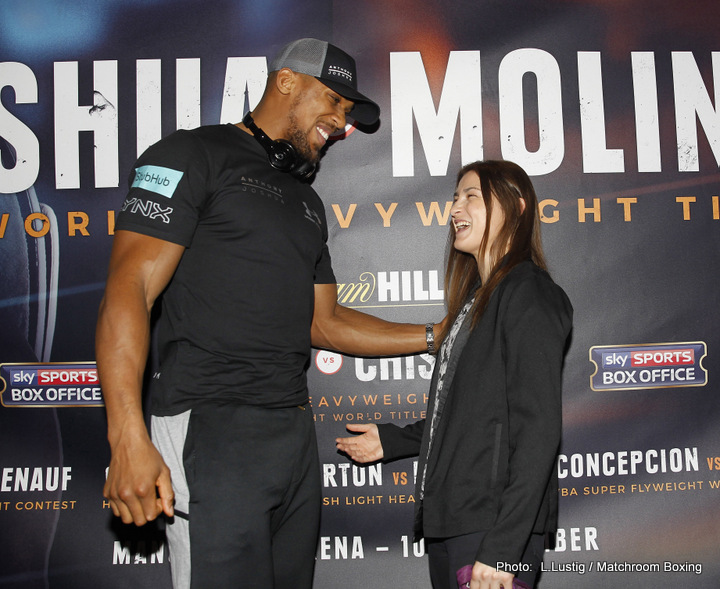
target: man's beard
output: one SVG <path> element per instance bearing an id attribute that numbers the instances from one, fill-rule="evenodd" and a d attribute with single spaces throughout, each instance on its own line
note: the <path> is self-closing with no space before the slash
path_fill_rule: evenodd
<path id="1" fill-rule="evenodd" d="M 290 143 L 294 146 L 299 155 L 306 161 L 313 164 L 317 164 L 319 162 L 321 155 L 319 150 L 315 150 L 310 144 L 307 137 L 307 133 L 300 129 L 295 113 L 296 107 L 303 98 L 304 94 L 297 96 L 290 108 L 290 111 L 288 116 L 289 122 L 288 134 Z"/>

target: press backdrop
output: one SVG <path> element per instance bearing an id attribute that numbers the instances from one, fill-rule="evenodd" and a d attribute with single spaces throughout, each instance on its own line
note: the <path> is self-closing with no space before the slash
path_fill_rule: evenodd
<path id="1" fill-rule="evenodd" d="M 461 163 L 483 158 L 513 159 L 530 173 L 541 201 L 544 241 L 553 276 L 575 304 L 575 324 L 564 375 L 564 433 L 558 465 L 560 477 L 560 531 L 545 557 L 541 588 L 656 587 L 717 587 L 720 580 L 720 403 L 718 399 L 720 173 L 720 4 L 709 1 L 627 0 L 468 1 L 192 0 L 4 0 L 0 5 L 0 339 L 0 586 L 16 588 L 169 587 L 169 568 L 161 529 L 126 527 L 114 519 L 101 493 L 109 456 L 102 396 L 94 368 L 94 328 L 112 240 L 114 212 L 121 205 L 134 158 L 148 145 L 177 128 L 236 121 L 260 99 L 269 59 L 287 41 L 307 35 L 327 39 L 357 57 L 360 87 L 382 106 L 381 125 L 369 135 L 351 129 L 329 149 L 314 185 L 326 204 L 332 253 L 341 302 L 391 320 L 417 322 L 441 319 L 443 262 L 454 176 Z M 429 587 L 424 546 L 411 543 L 414 460 L 357 469 L 335 452 L 333 441 L 349 422 L 408 422 L 423 418 L 433 358 L 423 355 L 391 359 L 358 359 L 314 351 L 308 372 L 323 471 L 324 508 L 315 587 Z"/>

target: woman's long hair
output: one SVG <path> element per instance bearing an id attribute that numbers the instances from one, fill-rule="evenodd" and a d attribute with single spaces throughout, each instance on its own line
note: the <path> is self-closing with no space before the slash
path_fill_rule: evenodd
<path id="1" fill-rule="evenodd" d="M 467 172 L 474 172 L 479 176 L 481 190 L 487 213 L 487 218 L 478 258 L 483 261 L 489 252 L 490 269 L 486 283 L 479 285 L 480 277 L 477 260 L 473 255 L 458 251 L 454 248 L 455 230 L 451 223 L 446 255 L 445 294 L 448 313 L 444 337 L 470 295 L 474 292 L 475 300 L 472 312 L 472 327 L 476 326 L 493 291 L 514 266 L 525 260 L 531 260 L 542 269 L 547 269 L 542 247 L 537 197 L 532 184 L 524 170 L 513 162 L 488 160 L 466 164 L 457 174 L 456 187 Z M 504 221 L 495 241 L 488 251 L 488 242 L 491 216 L 498 213 L 492 209 L 494 204 L 499 204 L 504 216 Z M 525 199 L 524 211 L 520 198 Z"/>

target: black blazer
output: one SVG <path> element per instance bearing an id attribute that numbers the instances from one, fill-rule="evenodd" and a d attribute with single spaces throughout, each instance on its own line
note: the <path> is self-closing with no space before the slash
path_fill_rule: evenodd
<path id="1" fill-rule="evenodd" d="M 445 377 L 446 399 L 428 460 L 424 500 L 416 503 L 416 533 L 426 537 L 445 538 L 484 530 L 486 534 L 475 559 L 493 567 L 498 562 L 518 563 L 532 532 L 541 533 L 554 530 L 557 523 L 557 502 L 558 484 L 555 463 L 561 436 L 561 377 L 564 353 L 572 322 L 572 305 L 564 292 L 548 275 L 529 260 L 514 267 L 495 290 L 478 325 L 471 332 L 469 315 L 455 341 Z M 393 424 L 379 424 L 385 461 L 419 454 L 418 485 L 424 468 L 428 445 L 430 416 L 435 396 L 438 362 L 433 377 L 428 405 L 428 419 L 401 428 Z"/>

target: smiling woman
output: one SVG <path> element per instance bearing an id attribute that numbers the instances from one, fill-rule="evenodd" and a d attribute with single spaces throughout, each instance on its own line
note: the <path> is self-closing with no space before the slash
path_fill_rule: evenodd
<path id="1" fill-rule="evenodd" d="M 483 197 L 483 193 L 480 187 L 480 178 L 475 171 L 470 170 L 461 178 L 454 196 L 454 202 L 451 212 L 455 234 L 454 246 L 456 250 L 470 254 L 475 257 L 481 276 L 486 279 L 489 271 L 494 265 L 491 256 L 491 252 L 503 246 L 495 247 L 500 230 L 504 224 L 505 218 L 497 197 L 493 193 L 486 201 Z M 507 243 L 503 249 L 507 250 Z"/>
<path id="2" fill-rule="evenodd" d="M 461 569 L 470 588 L 512 586 L 514 576 L 532 586 L 543 558 L 545 534 L 555 530 L 557 519 L 558 476 L 553 464 L 559 447 L 561 424 L 561 377 L 564 353 L 572 322 L 572 307 L 567 297 L 546 272 L 541 242 L 537 198 L 529 178 L 519 166 L 506 160 L 469 163 L 459 171 L 455 190 L 445 284 L 448 318 L 430 387 L 426 418 L 402 428 L 392 423 L 346 426 L 360 436 L 335 440 L 338 448 L 360 463 L 418 455 L 415 532 L 425 538 L 433 589 L 456 589 Z"/>
<path id="3" fill-rule="evenodd" d="M 480 280 L 481 284 L 475 296 L 473 325 L 477 320 L 494 290 L 515 265 L 528 259 L 542 270 L 547 270 L 542 246 L 538 201 L 533 185 L 524 170 L 516 164 L 506 161 L 484 161 L 467 164 L 458 173 L 454 204 L 451 210 L 453 218 L 449 239 L 454 246 L 448 250 L 447 270 L 445 278 L 449 315 L 456 316 Z"/>

